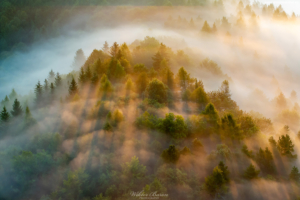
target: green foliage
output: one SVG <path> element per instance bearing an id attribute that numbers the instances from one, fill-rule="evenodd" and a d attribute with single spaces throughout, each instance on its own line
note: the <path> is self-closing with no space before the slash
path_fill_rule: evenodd
<path id="1" fill-rule="evenodd" d="M 86 184 L 88 177 L 88 176 L 84 171 L 83 169 L 80 169 L 73 172 L 69 172 L 66 180 L 63 181 L 63 186 L 57 192 L 59 198 L 69 200 L 79 199 L 82 195 L 83 190 L 83 186 Z"/>
<path id="2" fill-rule="evenodd" d="M 176 115 L 176 116 L 172 113 L 168 113 L 170 114 L 166 114 L 165 119 L 162 120 L 159 125 L 160 130 L 161 130 L 169 135 L 174 138 L 182 138 L 186 137 L 187 131 L 187 126 L 185 122 L 184 123 L 184 118 L 180 115 Z"/>
<path id="3" fill-rule="evenodd" d="M 55 86 L 59 88 L 62 84 L 62 79 L 59 73 L 57 73 L 55 79 Z"/>
<path id="4" fill-rule="evenodd" d="M 168 190 L 175 187 L 179 185 L 182 186 L 186 184 L 187 184 L 188 180 L 187 179 L 187 174 L 182 170 L 175 167 L 172 167 L 164 166 L 160 168 L 159 168 L 157 172 L 157 176 L 163 185 L 163 186 L 167 187 Z"/>
<path id="5" fill-rule="evenodd" d="M 77 92 L 78 94 L 78 87 L 76 82 L 74 78 L 75 77 L 73 77 L 69 87 L 69 94 L 72 98 Z"/>
<path id="6" fill-rule="evenodd" d="M 241 115 L 237 120 L 237 121 L 240 125 L 240 130 L 241 130 L 244 137 L 250 137 L 258 133 L 259 132 L 259 128 L 256 124 L 252 117 L 247 115 Z"/>
<path id="7" fill-rule="evenodd" d="M 146 73 L 144 72 L 142 73 L 138 76 L 138 77 L 136 81 L 137 92 L 140 94 L 141 94 L 146 90 L 148 83 L 148 78 Z"/>
<path id="8" fill-rule="evenodd" d="M 150 129 L 156 129 L 158 124 L 160 121 L 161 120 L 154 115 L 150 114 L 146 111 L 141 115 L 143 116 L 138 117 L 135 122 L 137 126 L 141 128 L 144 127 Z"/>
<path id="9" fill-rule="evenodd" d="M 147 171 L 145 166 L 141 164 L 140 164 L 139 160 L 135 155 L 131 160 L 130 162 L 126 162 L 126 163 L 122 165 L 122 171 L 123 175 L 125 175 L 129 180 L 136 179 L 140 179 L 144 177 L 145 177 Z"/>
<path id="10" fill-rule="evenodd" d="M 222 127 L 223 131 L 223 134 L 233 139 L 241 140 L 243 137 L 243 136 L 240 129 L 239 125 L 237 125 L 236 121 L 233 116 L 232 114 L 226 114 L 221 120 Z"/>
<path id="11" fill-rule="evenodd" d="M 208 97 L 206 93 L 202 87 L 199 87 L 193 91 L 191 95 L 192 100 L 196 102 L 200 108 L 204 108 L 209 101 Z"/>
<path id="12" fill-rule="evenodd" d="M 180 87 L 184 90 L 187 88 L 190 80 L 190 74 L 188 74 L 184 67 L 181 67 L 178 71 L 177 75 L 176 76 L 177 79 Z"/>
<path id="13" fill-rule="evenodd" d="M 180 154 L 185 155 L 190 155 L 191 153 L 190 149 L 188 147 L 184 147 L 180 152 Z"/>
<path id="14" fill-rule="evenodd" d="M 247 146 L 244 144 L 242 148 L 242 152 L 249 158 L 254 158 L 254 155 L 252 150 L 249 151 Z"/>
<path id="15" fill-rule="evenodd" d="M 211 175 L 205 178 L 204 188 L 211 196 L 215 196 L 216 194 L 221 192 L 224 191 L 224 186 L 226 182 L 223 176 L 223 173 L 221 169 L 217 166 L 218 167 L 215 167 Z"/>
<path id="16" fill-rule="evenodd" d="M 289 178 L 294 181 L 299 182 L 300 182 L 300 174 L 298 168 L 294 166 L 292 169 L 290 175 L 289 173 Z"/>
<path id="17" fill-rule="evenodd" d="M 120 61 L 113 57 L 110 62 L 108 67 L 107 74 L 111 81 L 112 80 L 119 80 L 125 76 L 126 74 L 126 73 L 123 66 L 121 66 Z"/>
<path id="18" fill-rule="evenodd" d="M 229 178 L 230 173 L 227 166 L 225 165 L 223 161 L 220 161 L 218 165 L 219 169 L 222 171 L 222 175 L 226 184 L 227 183 L 230 181 L 230 176 Z"/>
<path id="19" fill-rule="evenodd" d="M 3 109 L 0 114 L 0 118 L 2 123 L 4 122 L 5 123 L 6 121 L 7 123 L 10 117 L 9 113 L 7 111 L 5 106 L 4 105 Z"/>
<path id="20" fill-rule="evenodd" d="M 62 142 L 62 138 L 59 133 L 48 133 L 46 134 L 41 134 L 34 136 L 34 137 L 31 142 L 29 148 L 30 148 L 32 152 L 44 150 L 46 152 L 52 155 L 52 154 L 56 152 L 60 146 Z"/>
<path id="21" fill-rule="evenodd" d="M 42 100 L 43 96 L 43 88 L 41 84 L 40 85 L 40 81 L 39 80 L 35 88 L 35 90 L 36 99 L 35 99 L 37 104 L 40 104 Z"/>
<path id="22" fill-rule="evenodd" d="M 277 146 L 277 142 L 276 141 L 273 137 L 272 135 L 269 139 L 270 144 L 275 147 Z"/>
<path id="23" fill-rule="evenodd" d="M 110 92 L 114 91 L 113 90 L 113 87 L 111 83 L 108 79 L 106 75 L 104 74 L 103 74 L 100 81 L 100 86 L 99 90 L 102 92 L 107 92 L 105 93 Z"/>
<path id="24" fill-rule="evenodd" d="M 230 160 L 232 156 L 232 153 L 228 146 L 224 144 L 218 144 L 216 150 L 211 152 L 210 157 L 212 159 L 213 159 Z"/>
<path id="25" fill-rule="evenodd" d="M 278 143 L 277 147 L 279 151 L 281 154 L 282 155 L 287 156 L 291 158 L 297 158 L 297 155 L 293 155 L 292 153 L 294 152 L 294 145 L 291 140 L 289 135 L 287 133 L 285 136 L 283 135 L 279 137 Z"/>
<path id="26" fill-rule="evenodd" d="M 116 124 L 117 124 L 124 120 L 124 117 L 122 112 L 118 109 L 117 109 L 113 112 L 112 117 L 112 119 L 115 125 Z"/>
<path id="27" fill-rule="evenodd" d="M 108 131 L 112 131 L 113 129 L 112 125 L 111 125 L 107 120 L 103 126 L 103 130 Z"/>
<path id="28" fill-rule="evenodd" d="M 144 64 L 136 64 L 135 66 L 134 64 L 133 71 L 134 74 L 139 74 L 145 72 L 146 74 L 148 70 Z"/>
<path id="29" fill-rule="evenodd" d="M 260 170 L 256 170 L 253 164 L 250 164 L 249 166 L 245 171 L 243 176 L 245 176 L 243 177 L 249 180 L 253 179 L 258 178 L 258 176 L 260 172 Z"/>
<path id="30" fill-rule="evenodd" d="M 263 172 L 267 174 L 275 174 L 276 172 L 273 156 L 269 149 L 266 146 L 266 149 L 264 150 L 260 148 L 255 157 L 255 159 L 257 163 L 262 171 Z"/>
<path id="31" fill-rule="evenodd" d="M 159 103 L 167 103 L 168 97 L 167 88 L 162 82 L 157 79 L 153 79 L 148 85 L 146 90 L 147 92 L 148 98 L 157 101 Z"/>
<path id="32" fill-rule="evenodd" d="M 175 163 L 179 160 L 180 154 L 179 150 L 173 145 L 170 145 L 167 150 L 166 148 L 162 153 L 161 156 L 165 162 L 170 163 Z"/>
<path id="33" fill-rule="evenodd" d="M 192 147 L 193 151 L 202 152 L 204 151 L 204 149 L 203 145 L 200 140 L 199 141 L 196 137 L 192 142 Z"/>

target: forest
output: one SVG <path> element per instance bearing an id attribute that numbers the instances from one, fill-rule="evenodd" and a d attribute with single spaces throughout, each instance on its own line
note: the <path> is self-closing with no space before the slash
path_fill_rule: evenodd
<path id="1" fill-rule="evenodd" d="M 151 199 L 181 200 L 212 199 L 283 199 L 300 200 L 300 118 L 298 68 L 300 61 L 298 57 L 300 42 L 299 15 L 285 12 L 282 6 L 247 1 L 173 0 L 166 1 L 148 0 L 136 1 L 114 0 L 65 0 L 61 1 L 21 0 L 6 0 L 0 2 L 0 49 L 1 53 L 0 72 L 0 84 L 0 200 L 118 200 Z M 55 66 L 60 60 L 52 63 L 50 51 L 54 51 L 62 57 L 66 55 L 52 47 L 47 52 L 49 59 L 34 53 L 36 48 L 49 48 L 44 44 L 59 43 L 54 39 L 61 36 L 65 41 L 69 36 L 76 39 L 60 43 L 57 48 L 80 40 L 69 31 L 79 32 L 81 38 L 95 31 L 96 36 L 89 35 L 92 42 L 91 51 L 84 47 L 74 50 L 71 63 Z M 127 40 L 120 31 L 126 23 L 132 36 Z M 97 29 L 116 30 L 116 35 L 100 35 Z M 38 66 L 26 66 L 27 60 L 36 60 Z M 147 30 L 135 38 L 136 27 Z M 51 69 L 39 64 L 42 59 L 50 63 Z M 37 78 L 27 77 L 25 70 L 30 70 Z M 23 59 L 24 64 L 16 67 L 12 63 Z M 100 37 L 103 42 L 100 47 L 95 40 Z M 21 87 L 27 81 L 31 88 Z M 15 87 L 7 88 L 10 81 Z M 24 74 L 19 80 L 17 73 Z"/>

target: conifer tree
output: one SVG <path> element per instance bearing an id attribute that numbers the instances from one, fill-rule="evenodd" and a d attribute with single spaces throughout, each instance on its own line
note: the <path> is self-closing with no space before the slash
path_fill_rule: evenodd
<path id="1" fill-rule="evenodd" d="M 153 66 L 154 70 L 155 70 L 159 71 L 161 67 L 161 63 L 163 59 L 163 57 L 160 52 L 157 52 L 152 58 L 153 62 Z"/>
<path id="2" fill-rule="evenodd" d="M 104 51 L 102 52 L 109 53 L 109 46 L 106 40 L 105 42 L 102 49 Z"/>
<path id="3" fill-rule="evenodd" d="M 1 101 L 1 105 L 4 106 L 5 106 L 9 103 L 9 99 L 7 95 L 6 95 L 4 99 Z"/>
<path id="4" fill-rule="evenodd" d="M 69 95 L 71 96 L 75 95 L 78 91 L 78 87 L 76 82 L 73 76 L 72 79 L 72 80 L 69 87 Z"/>
<path id="5" fill-rule="evenodd" d="M 0 118 L 2 122 L 8 122 L 8 121 L 10 117 L 8 112 L 7 111 L 5 106 L 4 105 L 2 112 L 0 114 Z"/>
<path id="6" fill-rule="evenodd" d="M 49 84 L 47 79 L 45 79 L 44 82 L 44 91 L 47 92 L 49 88 Z"/>
<path id="7" fill-rule="evenodd" d="M 120 47 L 119 48 L 119 44 L 117 42 L 113 42 L 115 43 L 110 47 L 109 53 L 112 57 L 116 57 Z"/>
<path id="8" fill-rule="evenodd" d="M 106 71 L 105 67 L 102 62 L 100 58 L 97 60 L 96 61 L 93 66 L 93 70 L 99 75 L 101 75 L 105 73 L 106 73 Z"/>
<path id="9" fill-rule="evenodd" d="M 292 169 L 290 174 L 289 177 L 291 180 L 298 182 L 300 181 L 300 174 L 298 168 L 294 166 Z"/>
<path id="10" fill-rule="evenodd" d="M 23 110 L 21 106 L 19 101 L 16 99 L 15 100 L 13 106 L 13 110 L 11 112 L 12 116 L 16 117 L 22 114 L 23 112 Z"/>
<path id="11" fill-rule="evenodd" d="M 43 88 L 41 84 L 40 85 L 40 81 L 38 81 L 38 83 L 36 85 L 35 89 L 36 99 L 35 99 L 38 104 L 42 101 L 43 92 Z"/>
<path id="12" fill-rule="evenodd" d="M 258 177 L 258 176 L 260 172 L 260 170 L 256 170 L 253 164 L 249 164 L 251 165 L 245 170 L 244 175 L 245 178 L 250 180 Z"/>
<path id="13" fill-rule="evenodd" d="M 96 85 L 98 83 L 99 79 L 98 74 L 97 76 L 97 72 L 96 74 L 94 71 L 93 76 L 91 79 L 91 83 L 94 85 Z"/>
<path id="14" fill-rule="evenodd" d="M 204 32 L 210 33 L 212 31 L 211 28 L 207 22 L 208 21 L 205 21 L 201 31 Z"/>
<path id="15" fill-rule="evenodd" d="M 79 76 L 78 80 L 79 79 L 78 81 L 82 84 L 84 84 L 86 82 L 86 78 L 85 73 L 83 67 L 81 67 L 80 69 Z"/>
<path id="16" fill-rule="evenodd" d="M 144 72 L 142 73 L 138 76 L 138 77 L 136 81 L 136 85 L 135 83 L 137 90 L 137 91 L 140 95 L 141 94 L 146 90 L 148 83 L 148 78 L 146 73 Z"/>
<path id="17" fill-rule="evenodd" d="M 48 77 L 49 81 L 54 81 L 55 75 L 54 71 L 51 69 L 51 71 L 49 73 Z"/>
<path id="18" fill-rule="evenodd" d="M 222 170 L 222 174 L 225 182 L 229 182 L 230 180 L 229 176 L 230 174 L 230 173 L 227 166 L 225 165 L 223 161 L 220 161 L 218 165 L 219 169 Z"/>
<path id="19" fill-rule="evenodd" d="M 88 66 L 85 72 L 85 77 L 86 81 L 90 81 L 92 77 L 92 73 L 90 69 L 90 66 Z"/>
<path id="20" fill-rule="evenodd" d="M 277 147 L 280 153 L 283 155 L 291 157 L 295 157 L 296 155 L 291 154 L 294 152 L 294 145 L 291 140 L 289 135 L 287 133 L 284 137 L 284 135 L 280 136 L 277 144 Z"/>
<path id="21" fill-rule="evenodd" d="M 57 73 L 55 79 L 55 85 L 56 87 L 60 87 L 62 84 L 62 79 L 59 73 Z"/>
<path id="22" fill-rule="evenodd" d="M 53 96 L 55 89 L 54 84 L 52 82 L 50 85 L 50 92 Z"/>
<path id="23" fill-rule="evenodd" d="M 190 79 L 190 74 L 188 74 L 184 67 L 181 67 L 178 71 L 177 75 L 176 76 L 177 79 L 179 83 L 179 86 L 184 90 L 186 90 L 187 87 Z"/>
<path id="24" fill-rule="evenodd" d="M 15 90 L 13 88 L 11 92 L 9 95 L 9 99 L 12 99 L 10 100 L 15 99 L 17 98 L 17 94 Z"/>

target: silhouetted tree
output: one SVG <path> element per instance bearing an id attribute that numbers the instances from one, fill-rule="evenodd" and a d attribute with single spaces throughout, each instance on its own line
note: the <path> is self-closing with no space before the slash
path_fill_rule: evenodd
<path id="1" fill-rule="evenodd" d="M 17 94 L 15 90 L 13 88 L 11 92 L 9 95 L 9 99 L 11 99 L 12 100 L 17 98 Z"/>
<path id="2" fill-rule="evenodd" d="M 256 170 L 253 164 L 250 164 L 248 168 L 245 170 L 244 175 L 243 173 L 244 178 L 249 179 L 249 180 L 257 178 L 260 172 L 260 170 Z"/>
<path id="3" fill-rule="evenodd" d="M 21 115 L 23 112 L 23 110 L 21 106 L 19 101 L 16 99 L 15 100 L 13 106 L 13 108 L 11 112 L 12 116 L 16 117 Z"/>
<path id="4" fill-rule="evenodd" d="M 62 79 L 59 73 L 57 73 L 55 79 L 55 86 L 59 88 L 62 84 Z"/>
<path id="5" fill-rule="evenodd" d="M 136 81 L 137 92 L 140 94 L 141 94 L 146 90 L 148 83 L 148 78 L 146 73 L 144 72 L 142 73 L 138 76 L 138 77 Z"/>
<path id="6" fill-rule="evenodd" d="M 69 87 L 69 94 L 70 96 L 74 96 L 78 91 L 78 87 L 76 82 L 74 78 L 75 77 L 73 77 Z"/>
<path id="7" fill-rule="evenodd" d="M 2 122 L 8 122 L 8 121 L 10 117 L 8 112 L 7 111 L 5 106 L 4 105 L 3 109 L 0 114 L 0 118 Z"/>
<path id="8" fill-rule="evenodd" d="M 178 160 L 180 156 L 180 152 L 179 151 L 174 145 L 170 145 L 168 149 L 164 150 L 161 155 L 161 156 L 165 162 L 170 163 L 176 163 Z"/>
<path id="9" fill-rule="evenodd" d="M 176 76 L 177 79 L 181 88 L 184 90 L 186 89 L 190 80 L 190 74 L 188 74 L 184 67 L 181 67 L 178 71 L 178 72 Z"/>
<path id="10" fill-rule="evenodd" d="M 37 104 L 40 104 L 42 100 L 43 96 L 43 88 L 41 84 L 40 85 L 40 81 L 38 81 L 37 85 L 36 83 L 35 92 L 36 98 L 35 100 Z"/>
<path id="11" fill-rule="evenodd" d="M 157 101 L 159 103 L 166 103 L 168 99 L 167 88 L 162 82 L 157 79 L 153 79 L 148 85 L 146 91 L 147 89 L 147 94 L 149 99 Z"/>
<path id="12" fill-rule="evenodd" d="M 296 155 L 291 154 L 294 152 L 294 145 L 291 140 L 289 135 L 287 133 L 284 137 L 284 135 L 280 136 L 278 141 L 277 146 L 278 149 L 282 156 L 283 155 L 291 157 L 295 157 Z"/>
<path id="13" fill-rule="evenodd" d="M 292 169 L 290 175 L 289 173 L 289 178 L 294 181 L 299 182 L 300 180 L 300 174 L 298 168 L 294 166 Z"/>
<path id="14" fill-rule="evenodd" d="M 47 92 L 49 87 L 48 80 L 46 78 L 44 81 L 44 91 Z"/>
<path id="15" fill-rule="evenodd" d="M 74 60 L 72 64 L 72 68 L 75 70 L 77 70 L 82 66 L 83 66 L 86 60 L 86 58 L 82 49 L 79 49 L 79 51 L 78 49 L 74 58 Z"/>
<path id="16" fill-rule="evenodd" d="M 117 43 L 118 42 L 114 42 L 112 46 L 110 47 L 110 51 L 109 52 L 112 57 L 116 57 L 120 47 L 119 46 Z"/>
<path id="17" fill-rule="evenodd" d="M 104 51 L 102 52 L 109 53 L 109 46 L 106 40 L 105 42 L 102 49 Z"/>

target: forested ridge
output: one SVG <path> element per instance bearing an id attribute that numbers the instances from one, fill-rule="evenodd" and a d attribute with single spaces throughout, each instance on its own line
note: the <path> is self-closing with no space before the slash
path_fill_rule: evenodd
<path id="1" fill-rule="evenodd" d="M 143 191 L 144 195 L 155 192 L 169 195 L 164 199 L 194 199 L 235 198 L 230 185 L 234 182 L 246 185 L 250 182 L 277 184 L 283 183 L 290 186 L 286 198 L 296 199 L 299 194 L 300 173 L 295 164 L 298 160 L 293 143 L 299 143 L 300 137 L 292 137 L 290 128 L 286 125 L 279 131 L 275 131 L 271 120 L 255 113 L 249 113 L 240 109 L 235 101 L 231 98 L 230 81 L 224 80 L 217 91 L 207 91 L 202 81 L 193 77 L 182 65 L 189 63 L 188 55 L 179 50 L 179 55 L 185 55 L 185 61 L 179 59 L 172 49 L 152 37 L 147 37 L 134 47 L 115 42 L 111 47 L 106 42 L 101 50 L 96 49 L 86 59 L 82 50 L 78 50 L 74 59 L 73 67 L 80 69 L 65 75 L 50 71 L 48 78 L 35 84 L 34 94 L 20 96 L 14 89 L 1 103 L 1 136 L 0 199 L 7 199 L 137 199 L 131 192 Z M 213 76 L 219 76 L 220 66 L 207 58 L 201 62 L 200 69 L 210 70 Z M 248 189 L 239 186 L 247 195 L 247 190 L 260 198 L 267 197 L 256 188 Z M 269 142 L 265 143 L 260 139 L 267 137 Z M 143 61 L 147 63 L 151 60 L 151 65 L 143 65 Z M 278 97 L 278 105 L 283 97 Z"/>
<path id="2" fill-rule="evenodd" d="M 154 196 L 158 199 L 180 200 L 193 199 L 250 199 L 279 199 L 300 200 L 299 150 L 300 146 L 300 102 L 297 96 L 298 88 L 298 31 L 299 20 L 295 13 L 286 13 L 282 7 L 257 2 L 222 0 L 133 0 L 129 1 L 121 0 L 5 0 L 0 2 L 0 121 L 0 200 L 131 200 Z M 71 55 L 71 60 L 63 59 Z M 26 83 L 31 89 L 25 88 Z"/>

